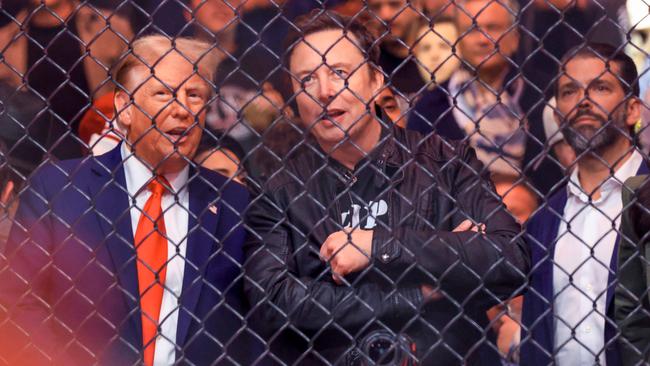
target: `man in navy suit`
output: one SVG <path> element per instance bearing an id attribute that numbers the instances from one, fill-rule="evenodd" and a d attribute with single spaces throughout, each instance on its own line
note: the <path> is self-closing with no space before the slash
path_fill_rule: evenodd
<path id="1" fill-rule="evenodd" d="M 557 103 L 556 116 L 566 140 L 576 153 L 576 166 L 564 186 L 560 187 L 528 224 L 528 238 L 533 262 L 529 289 L 524 297 L 521 360 L 522 365 L 599 365 L 615 366 L 620 364 L 616 338 L 612 296 L 615 288 L 618 236 L 623 205 L 621 196 L 626 178 L 648 172 L 647 162 L 635 147 L 633 129 L 640 116 L 641 106 L 639 99 L 638 74 L 632 59 L 614 47 L 601 44 L 589 44 L 570 50 L 562 60 L 562 67 L 555 91 Z"/>
<path id="2" fill-rule="evenodd" d="M 210 84 L 216 64 L 210 45 L 191 39 L 177 38 L 173 43 L 163 36 L 149 36 L 132 43 L 132 51 L 117 68 L 115 102 L 118 123 L 125 136 L 124 143 L 103 156 L 45 164 L 32 178 L 23 193 L 0 272 L 0 349 L 9 364 L 51 364 L 166 365 L 176 363 L 200 365 L 253 364 L 254 355 L 245 329 L 240 279 L 244 233 L 240 214 L 248 204 L 248 193 L 242 186 L 216 173 L 194 166 L 190 163 L 199 143 L 205 118 L 205 108 L 213 93 Z M 160 269 L 149 264 L 139 246 L 154 235 L 165 246 L 156 248 L 164 257 Z M 143 300 L 147 292 L 157 286 L 161 288 L 154 317 L 142 309 L 150 308 Z M 141 224 L 148 219 L 156 220 L 152 232 L 141 234 Z M 157 195 L 159 213 L 156 218 L 149 218 L 153 195 Z M 153 328 L 154 335 L 147 340 L 145 323 L 157 318 Z M 149 285 L 139 278 L 147 273 L 156 280 Z M 161 190 L 148 190 L 157 181 Z"/>

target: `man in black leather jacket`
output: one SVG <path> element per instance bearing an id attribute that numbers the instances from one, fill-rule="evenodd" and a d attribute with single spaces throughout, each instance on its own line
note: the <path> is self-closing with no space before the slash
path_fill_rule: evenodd
<path id="1" fill-rule="evenodd" d="M 288 37 L 287 63 L 301 120 L 310 137 L 291 151 L 280 170 L 263 185 L 248 212 L 249 239 L 246 246 L 245 289 L 252 308 L 252 325 L 269 343 L 271 357 L 286 364 L 389 365 L 411 365 L 498 364 L 494 346 L 484 338 L 490 331 L 485 311 L 491 306 L 516 294 L 523 286 L 529 266 L 528 253 L 515 220 L 505 211 L 485 176 L 486 171 L 469 147 L 447 143 L 436 136 L 424 139 L 419 134 L 390 126 L 372 111 L 373 100 L 384 86 L 383 73 L 375 66 L 378 52 L 365 28 L 356 21 L 331 13 L 312 13 L 297 21 L 298 30 Z"/>

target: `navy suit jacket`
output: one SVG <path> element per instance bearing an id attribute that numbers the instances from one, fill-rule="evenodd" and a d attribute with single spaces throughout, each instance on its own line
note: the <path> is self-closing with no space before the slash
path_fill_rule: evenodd
<path id="1" fill-rule="evenodd" d="M 532 264 L 528 290 L 525 295 L 522 313 L 521 358 L 521 365 L 546 366 L 554 363 L 554 318 L 553 308 L 554 300 L 553 277 L 553 259 L 559 228 L 567 200 L 566 186 L 562 186 L 530 220 L 527 225 L 527 233 L 531 254 Z M 610 270 L 606 300 L 606 313 L 608 317 L 605 326 L 605 350 L 606 362 L 608 366 L 614 366 L 621 365 L 617 342 L 618 332 L 613 315 L 613 298 L 615 287 L 618 245 L 617 237 L 610 264 Z M 636 174 L 648 174 L 649 168 L 644 161 Z"/>
<path id="2" fill-rule="evenodd" d="M 135 250 L 129 209 L 131 200 L 128 196 L 119 147 L 102 156 L 47 164 L 36 172 L 23 192 L 4 258 L 0 256 L 0 315 L 10 321 L 0 320 L 1 350 L 17 364 L 89 364 L 130 365 L 141 361 L 142 341 Z M 256 356 L 251 350 L 252 337 L 246 331 L 241 283 L 242 244 L 245 234 L 241 217 L 250 200 L 246 189 L 211 171 L 191 168 L 189 176 L 189 222 L 182 294 L 179 300 L 180 311 L 177 327 L 177 360 L 182 364 L 251 364 Z"/>

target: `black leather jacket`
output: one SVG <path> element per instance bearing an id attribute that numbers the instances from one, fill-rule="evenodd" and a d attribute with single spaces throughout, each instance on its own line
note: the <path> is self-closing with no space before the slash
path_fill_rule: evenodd
<path id="1" fill-rule="evenodd" d="M 485 310 L 522 289 L 530 264 L 528 253 L 518 225 L 502 206 L 473 150 L 463 145 L 450 144 L 435 136 L 423 140 L 420 134 L 396 127 L 384 133 L 385 140 L 368 156 L 384 169 L 368 184 L 389 184 L 388 224 L 374 227 L 371 264 L 367 269 L 347 277 L 344 286 L 334 283 L 327 265 L 319 257 L 320 246 L 331 233 L 341 230 L 339 199 L 346 194 L 352 174 L 335 161 L 326 157 L 314 143 L 284 162 L 284 167 L 266 183 L 248 211 L 247 224 L 251 232 L 246 245 L 245 290 L 253 311 L 252 324 L 266 339 L 274 356 L 289 364 L 359 364 L 364 358 L 363 339 L 381 329 L 404 336 L 408 341 L 407 352 L 421 365 L 475 364 L 480 357 L 487 361 L 481 342 L 489 331 Z M 466 218 L 486 224 L 486 234 L 451 231 Z M 425 302 L 420 289 L 423 283 L 438 289 L 442 298 Z M 497 358 L 482 364 L 498 364 Z"/>

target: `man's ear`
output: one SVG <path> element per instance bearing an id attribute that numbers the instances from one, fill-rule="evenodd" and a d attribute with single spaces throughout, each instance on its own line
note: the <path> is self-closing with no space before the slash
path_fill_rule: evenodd
<path id="1" fill-rule="evenodd" d="M 116 112 L 116 120 L 120 126 L 124 128 L 126 132 L 129 130 L 132 120 L 132 107 L 131 96 L 127 92 L 122 90 L 117 90 L 114 95 L 114 104 Z"/>
<path id="2" fill-rule="evenodd" d="M 632 97 L 628 99 L 626 107 L 626 125 L 630 127 L 637 123 L 640 120 L 641 116 L 642 102 L 636 97 Z"/>

